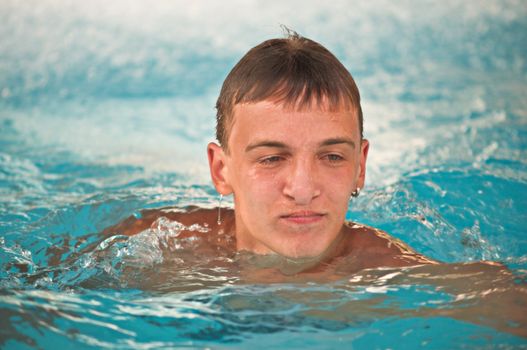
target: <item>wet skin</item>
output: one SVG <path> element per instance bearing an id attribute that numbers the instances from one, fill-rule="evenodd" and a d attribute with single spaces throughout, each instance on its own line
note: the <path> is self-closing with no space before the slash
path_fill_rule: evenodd
<path id="1" fill-rule="evenodd" d="M 357 112 L 354 108 L 332 108 L 324 102 L 304 108 L 283 105 L 274 101 L 266 100 L 260 102 L 234 105 L 233 118 L 228 127 L 228 147 L 223 147 L 211 142 L 207 148 L 211 177 L 217 191 L 223 195 L 233 195 L 234 211 L 225 211 L 222 227 L 217 227 L 215 211 L 196 208 L 183 212 L 148 212 L 139 220 L 130 219 L 114 228 L 122 233 L 133 234 L 149 227 L 156 218 L 165 214 L 186 225 L 205 224 L 211 229 L 210 236 L 212 240 L 220 230 L 232 235 L 233 251 L 245 251 L 260 255 L 276 255 L 291 259 L 307 259 L 318 263 L 339 257 L 352 255 L 354 270 L 368 267 L 413 265 L 433 262 L 381 231 L 368 227 L 344 222 L 352 191 L 364 187 L 369 144 L 360 134 Z"/>
<path id="2" fill-rule="evenodd" d="M 415 252 L 405 244 L 382 231 L 368 226 L 347 222 L 343 226 L 339 240 L 334 242 L 323 254 L 316 256 L 303 272 L 324 272 L 323 279 L 333 279 L 325 273 L 326 267 L 330 264 L 346 273 L 353 273 L 367 268 L 386 267 L 397 267 L 427 264 L 438 264 L 435 261 Z M 182 238 L 197 236 L 217 245 L 234 255 L 239 251 L 235 231 L 235 215 L 232 209 L 222 209 L 222 224 L 217 223 L 217 209 L 208 209 L 196 207 L 188 207 L 186 208 L 171 208 L 144 210 L 140 219 L 132 216 L 118 224 L 105 230 L 104 235 L 122 234 L 131 236 L 151 228 L 160 217 L 165 217 L 171 220 L 177 221 L 188 227 L 197 224 L 211 229 L 206 235 L 192 231 L 184 231 L 178 236 Z M 347 263 L 351 266 L 335 266 Z"/>
<path id="3" fill-rule="evenodd" d="M 224 195 L 233 195 L 234 210 L 224 209 L 222 225 L 218 226 L 216 209 L 191 208 L 144 210 L 141 218 L 130 217 L 121 223 L 105 230 L 104 236 L 116 234 L 133 235 L 151 227 L 159 217 L 165 217 L 188 226 L 196 224 L 208 227 L 210 231 L 199 240 L 223 244 L 226 251 L 283 257 L 287 259 L 309 261 L 301 271 L 323 269 L 324 263 L 337 262 L 347 273 L 375 267 L 394 267 L 435 263 L 434 261 L 414 252 L 403 243 L 374 228 L 344 222 L 352 191 L 364 186 L 369 142 L 361 138 L 356 111 L 345 108 L 335 109 L 323 104 L 313 104 L 308 108 L 300 109 L 266 100 L 255 103 L 236 105 L 233 110 L 233 120 L 228 127 L 228 148 L 210 142 L 207 148 L 211 177 L 217 191 Z M 196 235 L 195 231 L 181 233 L 180 238 Z"/>
<path id="4" fill-rule="evenodd" d="M 351 194 L 355 190 L 364 186 L 366 159 L 369 145 L 367 140 L 361 139 L 356 111 L 347 109 L 333 110 L 324 105 L 302 110 L 268 101 L 235 105 L 233 112 L 233 122 L 229 129 L 227 150 L 211 142 L 208 147 L 208 152 L 211 176 L 217 191 L 224 195 L 233 194 L 235 213 L 235 228 L 238 250 L 246 250 L 259 254 L 269 254 L 273 253 L 292 258 L 315 257 L 325 253 L 333 243 L 343 239 L 343 225 Z"/>

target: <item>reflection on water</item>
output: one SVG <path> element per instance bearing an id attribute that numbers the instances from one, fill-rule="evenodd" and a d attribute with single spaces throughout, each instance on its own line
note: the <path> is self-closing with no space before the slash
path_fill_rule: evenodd
<path id="1" fill-rule="evenodd" d="M 100 243 L 93 251 L 84 253 L 74 263 L 66 262 L 56 270 L 52 279 L 38 280 L 33 288 L 3 290 L 1 302 L 3 315 L 11 320 L 4 332 L 23 343 L 31 345 L 34 338 L 40 342 L 48 334 L 62 335 L 67 339 L 89 345 L 106 346 L 117 343 L 138 346 L 180 346 L 210 341 L 235 344 L 258 335 L 332 332 L 356 339 L 359 343 L 379 336 L 369 329 L 385 322 L 393 326 L 378 328 L 394 339 L 404 339 L 406 334 L 426 331 L 430 343 L 440 347 L 441 333 L 463 331 L 474 337 L 459 339 L 468 346 L 491 342 L 520 345 L 523 341 L 507 333 L 525 336 L 527 296 L 526 281 L 516 278 L 500 266 L 478 263 L 367 270 L 327 282 L 315 282 L 313 276 L 280 274 L 278 269 L 263 274 L 259 258 L 194 255 L 199 240 L 174 242 L 174 231 L 163 234 L 139 235 L 130 238 L 114 236 Z M 28 328 L 38 331 L 42 336 L 27 336 Z M 486 326 L 506 333 L 491 332 Z M 336 337 L 329 344 L 339 344 Z M 266 260 L 267 269 L 271 269 L 271 263 Z"/>
<path id="2" fill-rule="evenodd" d="M 211 242 L 208 235 L 209 228 L 198 225 L 186 226 L 162 217 L 148 229 L 134 236 L 115 235 L 101 239 L 90 247 L 40 271 L 24 266 L 29 260 L 18 259 L 16 266 L 25 272 L 11 273 L 12 277 L 25 280 L 24 288 L 20 289 L 20 282 L 4 286 L 2 304 L 7 316 L 14 321 L 8 331 L 19 335 L 23 342 L 30 341 L 12 327 L 18 324 L 53 332 L 64 332 L 57 323 L 64 319 L 72 321 L 77 335 L 93 334 L 94 329 L 108 329 L 122 339 L 141 338 L 131 323 L 144 322 L 152 326 L 161 322 L 175 329 L 181 339 L 211 339 L 236 342 L 251 334 L 259 334 L 313 330 L 340 331 L 361 329 L 380 319 L 395 318 L 399 320 L 449 318 L 436 332 L 448 326 L 452 319 L 526 337 L 527 281 L 498 263 L 479 263 L 424 265 L 414 267 L 369 269 L 349 274 L 351 260 L 337 260 L 314 272 L 301 272 L 310 268 L 310 261 L 294 261 L 276 256 L 258 256 L 247 252 L 237 253 L 224 247 L 233 238 L 226 234 Z M 32 314 L 47 315 L 36 324 L 22 316 L 30 309 Z M 188 318 L 193 327 L 183 325 Z M 193 233 L 182 237 L 182 232 Z M 111 308 L 106 307 L 108 297 Z M 499 338 L 505 335 L 493 334 Z"/>
<path id="3" fill-rule="evenodd" d="M 490 341 L 497 344 L 522 344 L 523 340 L 512 335 L 525 337 L 527 292 L 525 276 L 515 275 L 500 265 L 484 263 L 437 265 L 363 270 L 352 274 L 339 272 L 339 266 L 329 265 L 316 273 L 301 273 L 302 262 L 291 262 L 277 257 L 261 256 L 224 249 L 226 242 L 209 242 L 207 227 L 196 225 L 189 227 L 162 217 L 151 228 L 131 237 L 119 235 L 106 237 L 96 234 L 83 236 L 77 241 L 65 239 L 59 243 L 73 245 L 47 247 L 49 260 L 47 267 L 40 268 L 31 263 L 31 253 L 18 247 L 7 248 L 2 240 L 3 253 L 11 253 L 7 271 L 10 279 L 3 279 L 1 303 L 3 318 L 11 320 L 1 332 L 13 340 L 31 345 L 59 336 L 71 343 L 113 347 L 115 343 L 130 346 L 178 346 L 214 343 L 244 344 L 247 339 L 268 334 L 336 332 L 344 337 L 331 339 L 329 343 L 339 347 L 353 339 L 354 344 L 371 341 L 379 336 L 371 328 L 382 329 L 385 337 L 405 339 L 406 335 L 416 332 L 415 337 L 424 338 L 420 333 L 426 330 L 428 343 L 441 348 L 441 334 L 462 331 L 471 336 L 456 339 L 467 346 L 482 345 Z M 191 237 L 180 237 L 182 230 L 194 232 Z"/>

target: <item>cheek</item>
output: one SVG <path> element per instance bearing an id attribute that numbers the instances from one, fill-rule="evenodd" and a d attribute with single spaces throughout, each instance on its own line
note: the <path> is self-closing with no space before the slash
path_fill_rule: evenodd
<path id="1" fill-rule="evenodd" d="M 280 190 L 280 185 L 281 181 L 279 175 L 275 173 L 264 172 L 255 170 L 255 171 L 249 173 L 246 180 L 251 182 L 254 194 L 263 200 L 269 200 L 276 197 Z"/>
<path id="2" fill-rule="evenodd" d="M 347 203 L 353 191 L 353 184 L 355 183 L 354 176 L 351 171 L 347 171 L 340 174 L 335 174 L 325 181 L 326 186 L 325 191 L 328 197 L 333 203 L 337 204 Z"/>
<path id="3" fill-rule="evenodd" d="M 272 200 L 279 194 L 281 180 L 278 175 L 270 172 L 263 171 L 260 169 L 249 168 L 239 172 L 239 175 L 236 179 L 235 193 L 238 192 L 243 197 L 250 201 L 254 207 Z"/>
<path id="4" fill-rule="evenodd" d="M 327 190 L 328 196 L 333 200 L 331 201 L 338 202 L 347 201 L 349 198 L 351 194 L 351 186 L 348 184 L 344 184 L 342 183 L 338 184 L 334 182 L 331 185 L 331 189 Z"/>

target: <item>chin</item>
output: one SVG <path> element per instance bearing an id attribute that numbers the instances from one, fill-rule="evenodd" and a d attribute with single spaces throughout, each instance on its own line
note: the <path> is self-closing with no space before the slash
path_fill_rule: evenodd
<path id="1" fill-rule="evenodd" d="M 324 255 L 332 245 L 338 237 L 338 234 L 334 235 L 329 228 L 318 225 L 310 226 L 312 225 L 305 225 L 309 227 L 296 227 L 296 231 L 288 227 L 289 230 L 277 230 L 267 237 L 269 245 L 266 245 L 276 253 L 287 258 L 315 258 Z"/>

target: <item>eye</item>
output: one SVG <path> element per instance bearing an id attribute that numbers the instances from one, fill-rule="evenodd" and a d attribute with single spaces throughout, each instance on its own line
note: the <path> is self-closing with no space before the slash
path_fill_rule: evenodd
<path id="1" fill-rule="evenodd" d="M 263 158 L 258 161 L 260 165 L 265 165 L 269 166 L 274 165 L 283 160 L 283 157 L 279 156 L 270 156 Z"/>
<path id="2" fill-rule="evenodd" d="M 345 158 L 338 154 L 327 154 L 323 156 L 323 158 L 328 160 L 331 163 L 337 163 L 343 161 L 344 159 Z"/>

